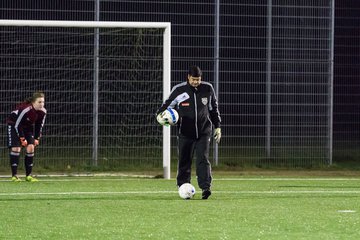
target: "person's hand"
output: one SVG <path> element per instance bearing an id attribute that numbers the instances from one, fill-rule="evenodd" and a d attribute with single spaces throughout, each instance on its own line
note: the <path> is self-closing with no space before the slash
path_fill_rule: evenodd
<path id="1" fill-rule="evenodd" d="M 39 140 L 37 139 L 34 140 L 34 145 L 37 146 L 39 145 Z"/>
<path id="2" fill-rule="evenodd" d="M 221 136 L 221 128 L 216 128 L 214 131 L 214 138 L 217 144 L 221 143 L 220 142 Z"/>
<path id="3" fill-rule="evenodd" d="M 20 141 L 22 146 L 25 147 L 29 144 L 28 143 L 27 141 L 24 137 L 20 137 Z"/>

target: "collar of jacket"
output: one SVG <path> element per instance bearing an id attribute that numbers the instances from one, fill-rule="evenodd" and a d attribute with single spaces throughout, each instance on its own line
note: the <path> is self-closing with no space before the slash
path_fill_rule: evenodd
<path id="1" fill-rule="evenodd" d="M 191 86 L 189 82 L 187 82 L 188 87 L 194 92 L 197 92 L 200 85 L 196 88 L 192 86 Z"/>

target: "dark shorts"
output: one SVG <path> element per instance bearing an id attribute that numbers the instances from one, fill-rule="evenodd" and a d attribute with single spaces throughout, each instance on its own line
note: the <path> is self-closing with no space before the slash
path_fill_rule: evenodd
<path id="1" fill-rule="evenodd" d="M 8 146 L 9 148 L 14 147 L 20 147 L 22 146 L 19 138 L 15 129 L 14 125 L 8 125 L 7 131 L 8 141 Z M 32 134 L 25 134 L 25 137 L 29 145 L 30 144 L 34 144 L 34 136 L 33 138 Z"/>

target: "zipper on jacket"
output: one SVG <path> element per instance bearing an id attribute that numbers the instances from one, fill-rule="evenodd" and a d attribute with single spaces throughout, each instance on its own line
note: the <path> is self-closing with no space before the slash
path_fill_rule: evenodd
<path id="1" fill-rule="evenodd" d="M 194 100 L 195 114 L 195 123 L 196 137 L 197 139 L 199 136 L 198 132 L 197 119 L 198 121 L 197 116 L 197 100 L 195 92 L 194 95 Z"/>

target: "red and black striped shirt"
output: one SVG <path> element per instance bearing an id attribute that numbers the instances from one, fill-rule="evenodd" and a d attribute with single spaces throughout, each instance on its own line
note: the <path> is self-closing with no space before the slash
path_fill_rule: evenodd
<path id="1" fill-rule="evenodd" d="M 44 125 L 46 116 L 46 109 L 44 108 L 40 110 L 36 110 L 31 103 L 25 102 L 18 104 L 7 119 L 7 123 L 14 126 L 14 127 L 17 132 L 19 137 L 23 137 L 29 134 L 33 135 L 35 139 L 39 139 L 41 137 L 42 129 Z"/>

